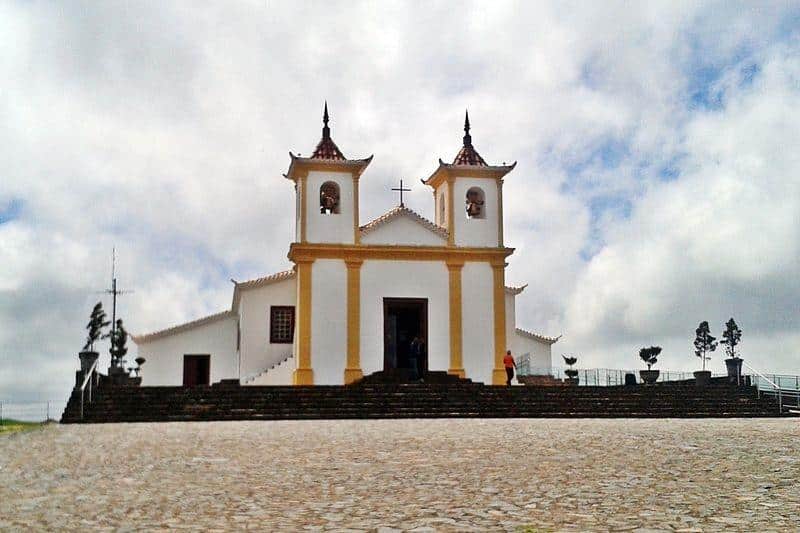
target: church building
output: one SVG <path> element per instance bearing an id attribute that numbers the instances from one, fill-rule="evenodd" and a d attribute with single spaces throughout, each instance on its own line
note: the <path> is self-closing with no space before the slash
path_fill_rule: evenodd
<path id="1" fill-rule="evenodd" d="M 488 165 L 472 144 L 468 116 L 465 121 L 463 145 L 451 164 L 440 160 L 437 168 L 423 182 L 432 191 L 435 221 L 429 221 L 404 205 L 401 192 L 401 204 L 362 226 L 359 217 L 359 183 L 373 158 L 347 159 L 331 138 L 326 104 L 321 139 L 310 157 L 291 154 L 285 178 L 294 185 L 296 234 L 287 254 L 293 268 L 253 280 L 234 282 L 231 309 L 157 332 L 132 337 L 147 364 L 142 367 L 142 385 L 200 385 L 238 378 L 242 385 L 346 385 L 378 371 L 401 372 L 411 366 L 412 341 L 423 347 L 419 364 L 423 370 L 445 372 L 488 384 L 506 384 L 503 357 L 509 348 L 518 359 L 528 353 L 532 372 L 544 375 L 551 368 L 551 346 L 557 339 L 516 328 L 515 299 L 526 287 L 505 286 L 506 261 L 514 250 L 505 246 L 503 232 L 503 180 L 517 165 Z"/>

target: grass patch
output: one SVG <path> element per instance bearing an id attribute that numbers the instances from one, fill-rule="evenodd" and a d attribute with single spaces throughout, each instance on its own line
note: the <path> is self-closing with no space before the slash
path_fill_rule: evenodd
<path id="1" fill-rule="evenodd" d="M 22 431 L 38 428 L 45 424 L 41 422 L 29 422 L 12 419 L 3 419 L 0 423 L 0 435 Z"/>

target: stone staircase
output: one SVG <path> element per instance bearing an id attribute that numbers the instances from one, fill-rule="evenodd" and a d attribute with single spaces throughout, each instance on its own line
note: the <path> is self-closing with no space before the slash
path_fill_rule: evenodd
<path id="1" fill-rule="evenodd" d="M 247 377 L 242 380 L 242 385 L 250 386 L 251 385 L 270 385 L 287 384 L 291 383 L 292 365 L 294 359 L 291 353 L 284 358 L 255 374 Z"/>
<path id="2" fill-rule="evenodd" d="M 705 388 L 683 383 L 628 387 L 578 387 L 488 386 L 463 380 L 444 383 L 429 382 L 411 384 L 365 381 L 349 386 L 239 386 L 237 381 L 202 387 L 126 387 L 98 389 L 94 401 L 85 407 L 85 423 L 166 421 L 407 418 L 503 418 L 510 417 L 597 418 L 638 417 L 648 418 L 697 417 L 767 417 L 781 416 L 773 399 L 758 398 L 756 388 L 715 384 Z M 62 418 L 63 423 L 81 422 L 79 415 L 79 395 L 72 394 Z"/>

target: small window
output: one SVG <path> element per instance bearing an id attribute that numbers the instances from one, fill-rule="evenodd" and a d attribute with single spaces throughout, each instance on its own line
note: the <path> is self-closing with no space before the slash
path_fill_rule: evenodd
<path id="1" fill-rule="evenodd" d="M 339 214 L 340 200 L 340 193 L 338 184 L 330 181 L 322 184 L 320 188 L 320 214 Z"/>
<path id="2" fill-rule="evenodd" d="M 441 193 L 439 197 L 439 224 L 443 226 L 445 223 L 445 200 L 444 193 Z"/>
<path id="3" fill-rule="evenodd" d="M 481 219 L 485 218 L 485 198 L 483 190 L 478 187 L 471 187 L 466 194 L 466 214 L 469 219 Z"/>
<path id="4" fill-rule="evenodd" d="M 270 306 L 270 343 L 275 344 L 291 344 L 293 341 L 294 327 L 294 314 L 295 308 L 292 306 Z"/>

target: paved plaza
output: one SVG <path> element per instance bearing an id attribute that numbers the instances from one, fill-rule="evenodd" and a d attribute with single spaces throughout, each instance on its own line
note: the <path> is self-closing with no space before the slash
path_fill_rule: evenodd
<path id="1" fill-rule="evenodd" d="M 366 531 L 636 531 L 797 531 L 800 527 L 800 419 L 743 420 L 460 420 L 420 420 L 241 422 L 48 426 L 38 430 L 0 436 L 0 530 L 175 529 L 214 530 L 247 529 L 282 531 L 313 530 Z"/>

